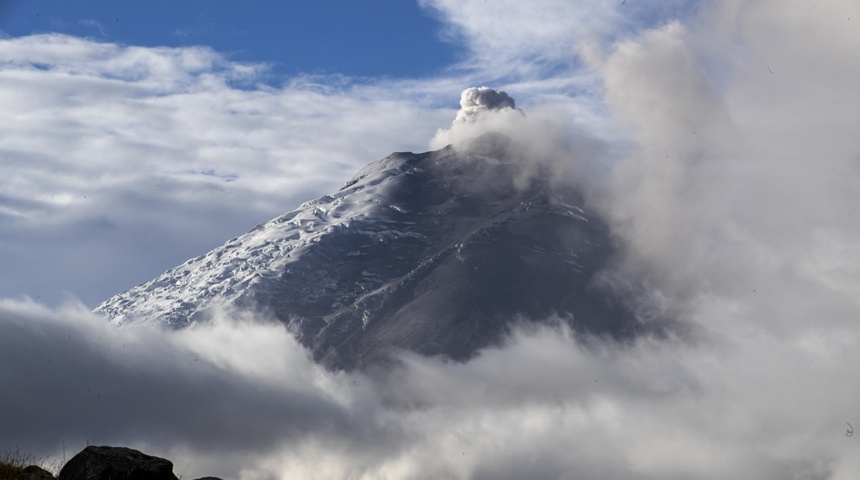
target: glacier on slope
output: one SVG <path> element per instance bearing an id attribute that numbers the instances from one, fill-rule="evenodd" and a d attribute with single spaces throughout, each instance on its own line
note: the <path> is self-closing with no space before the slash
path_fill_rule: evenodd
<path id="1" fill-rule="evenodd" d="M 95 311 L 120 325 L 147 323 L 178 329 L 207 320 L 212 307 L 225 304 L 262 312 L 283 321 L 318 360 L 336 368 L 356 368 L 382 359 L 393 349 L 404 349 L 427 355 L 443 355 L 453 359 L 467 359 L 479 349 L 498 341 L 514 321 L 561 319 L 578 331 L 625 338 L 641 329 L 616 298 L 596 287 L 594 279 L 614 250 L 606 225 L 582 208 L 583 200 L 576 190 L 552 184 L 547 174 L 524 177 L 519 161 L 500 155 L 460 152 L 450 147 L 422 154 L 396 153 L 366 166 L 338 192 L 307 203 L 157 277 L 99 304 Z"/>

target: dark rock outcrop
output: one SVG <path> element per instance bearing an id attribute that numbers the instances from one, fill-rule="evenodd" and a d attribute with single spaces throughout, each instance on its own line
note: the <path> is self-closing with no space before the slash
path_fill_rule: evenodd
<path id="1" fill-rule="evenodd" d="M 89 446 L 73 457 L 60 471 L 59 480 L 178 480 L 173 471 L 173 465 L 171 461 L 161 458 L 148 455 L 133 449 L 122 447 L 96 446 Z"/>
<path id="2" fill-rule="evenodd" d="M 29 480 L 55 480 L 55 476 L 45 469 L 35 465 L 31 465 L 23 468 L 23 474 L 22 478 Z"/>

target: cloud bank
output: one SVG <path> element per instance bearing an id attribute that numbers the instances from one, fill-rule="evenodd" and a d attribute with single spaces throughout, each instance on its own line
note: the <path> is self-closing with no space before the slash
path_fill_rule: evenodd
<path id="1" fill-rule="evenodd" d="M 0 305 L 0 359 L 17 368 L 4 370 L 0 408 L 9 413 L 0 441 L 45 455 L 71 455 L 89 444 L 128 445 L 172 459 L 183 476 L 217 475 L 226 478 L 503 478 L 690 478 L 851 478 L 858 466 L 853 439 L 845 436 L 846 421 L 856 414 L 856 400 L 850 393 L 860 370 L 855 339 L 830 335 L 789 343 L 753 325 L 731 305 L 710 306 L 722 321 L 719 333 L 707 346 L 643 339 L 629 346 L 601 340 L 578 341 L 563 327 L 531 327 L 515 332 L 504 346 L 487 350 L 466 364 L 406 355 L 394 372 L 330 373 L 313 363 L 282 326 L 261 322 L 259 315 L 225 311 L 212 324 L 178 332 L 113 328 L 76 304 L 52 310 L 32 303 L 4 301 Z"/>

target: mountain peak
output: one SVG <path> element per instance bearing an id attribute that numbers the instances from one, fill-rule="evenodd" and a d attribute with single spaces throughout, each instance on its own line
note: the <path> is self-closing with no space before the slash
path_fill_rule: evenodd
<path id="1" fill-rule="evenodd" d="M 548 179 L 537 175 L 522 183 L 518 162 L 446 148 L 421 154 L 396 153 L 367 165 L 338 192 L 313 200 L 155 278 L 99 305 L 95 310 L 120 325 L 146 323 L 179 329 L 208 319 L 213 309 L 221 305 L 255 310 L 284 322 L 317 359 L 337 368 L 355 368 L 381 359 L 393 348 L 462 360 L 500 339 L 514 321 L 561 319 L 578 331 L 619 336 L 631 335 L 637 326 L 616 302 L 597 288 L 592 279 L 614 251 L 608 230 L 599 218 L 584 211 L 582 197 L 573 188 L 551 188 Z"/>

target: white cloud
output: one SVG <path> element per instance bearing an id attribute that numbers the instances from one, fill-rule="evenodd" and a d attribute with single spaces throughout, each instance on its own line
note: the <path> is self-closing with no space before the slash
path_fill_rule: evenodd
<path id="1" fill-rule="evenodd" d="M 489 3 L 481 0 L 419 0 L 419 4 L 442 19 L 447 28 L 445 35 L 449 40 L 463 46 L 466 51 L 460 67 L 477 74 L 472 83 L 507 79 L 511 81 L 549 81 L 570 80 L 581 75 L 581 64 L 574 54 L 583 41 L 597 41 L 608 45 L 630 33 L 672 18 L 690 18 L 701 0 L 620 1 L 615 0 L 581 1 L 555 0 L 538 0 L 527 2 L 500 0 Z M 581 80 L 566 86 L 583 87 Z"/>
<path id="2" fill-rule="evenodd" d="M 0 97 L 5 105 L 0 117 L 6 126 L 0 138 L 0 156 L 9 173 L 0 178 L 0 221 L 6 234 L 0 245 L 0 264 L 7 273 L 0 282 L 2 295 L 27 294 L 55 302 L 64 288 L 69 288 L 91 305 L 153 276 L 303 202 L 336 189 L 363 165 L 394 150 L 423 150 L 430 135 L 452 113 L 402 97 L 397 87 L 360 86 L 322 89 L 300 79 L 279 89 L 254 85 L 262 67 L 232 63 L 207 48 L 148 48 L 117 46 L 57 34 L 0 39 Z"/>
<path id="3" fill-rule="evenodd" d="M 611 31 L 617 21 L 614 2 L 573 2 L 561 0 L 544 0 L 533 2 L 502 1 L 490 3 L 480 1 L 420 0 L 420 4 L 436 13 L 446 21 L 450 28 L 449 35 L 462 41 L 469 50 L 470 59 L 469 63 L 497 74 L 514 72 L 528 74 L 534 73 L 532 69 L 546 67 L 571 60 L 571 54 L 580 39 L 592 33 L 597 34 Z"/>
<path id="4" fill-rule="evenodd" d="M 614 185 L 605 207 L 630 249 L 628 280 L 638 270 L 642 280 L 686 302 L 703 295 L 739 296 L 749 302 L 795 303 L 795 295 L 811 296 L 820 321 L 844 317 L 838 306 L 852 301 L 840 298 L 855 281 L 851 279 L 853 251 L 844 242 L 860 233 L 851 216 L 858 199 L 860 141 L 845 125 L 860 123 L 844 114 L 845 105 L 860 106 L 860 94 L 840 87 L 845 78 L 860 78 L 860 69 L 841 65 L 846 47 L 857 53 L 859 42 L 845 42 L 851 28 L 842 26 L 858 7 L 845 4 L 826 9 L 793 2 L 779 5 L 759 1 L 740 10 L 730 4 L 705 10 L 699 22 L 711 27 L 693 30 L 674 22 L 621 43 L 603 60 L 594 60 L 605 79 L 606 97 L 634 143 L 617 165 Z M 778 74 L 768 62 L 776 64 L 782 59 L 781 67 L 794 72 L 788 79 Z M 715 42 L 735 46 L 721 54 L 715 51 Z M 837 252 L 847 263 L 835 269 L 833 257 Z M 825 28 L 822 18 L 834 21 Z"/>

